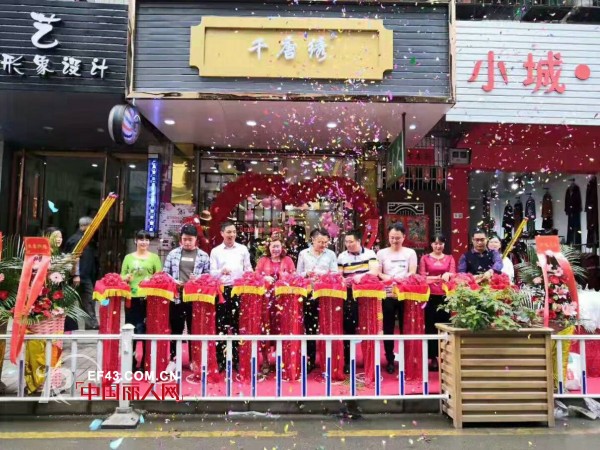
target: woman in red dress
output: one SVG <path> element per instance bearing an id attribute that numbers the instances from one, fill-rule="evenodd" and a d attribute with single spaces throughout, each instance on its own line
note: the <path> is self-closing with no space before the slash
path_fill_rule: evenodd
<path id="1" fill-rule="evenodd" d="M 295 267 L 292 259 L 286 255 L 286 251 L 283 245 L 283 240 L 279 234 L 275 234 L 267 241 L 265 255 L 258 260 L 255 272 L 264 276 L 268 284 L 268 290 L 265 296 L 262 321 L 263 325 L 263 334 L 279 334 L 279 327 L 281 311 L 275 302 L 275 298 L 272 287 L 275 282 L 281 275 L 295 273 Z M 262 346 L 263 361 L 261 370 L 264 375 L 268 374 L 270 370 L 268 359 L 268 355 L 270 347 L 268 342 Z"/>
<path id="2" fill-rule="evenodd" d="M 446 239 L 443 235 L 439 234 L 432 237 L 430 241 L 431 243 L 432 252 L 422 256 L 419 266 L 419 274 L 426 277 L 428 283 L 430 288 L 430 297 L 425 309 L 425 316 L 426 334 L 437 334 L 436 323 L 448 323 L 450 319 L 450 315 L 442 310 L 438 310 L 438 307 L 445 302 L 445 293 L 443 289 L 443 283 L 448 281 L 456 272 L 455 262 L 452 256 L 443 253 Z M 431 340 L 428 344 L 428 354 L 431 362 L 430 366 L 431 370 L 437 370 L 438 340 Z"/>

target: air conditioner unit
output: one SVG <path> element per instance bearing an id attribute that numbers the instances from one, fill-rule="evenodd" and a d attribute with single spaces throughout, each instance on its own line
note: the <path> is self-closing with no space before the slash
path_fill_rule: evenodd
<path id="1" fill-rule="evenodd" d="M 449 165 L 466 165 L 470 164 L 471 158 L 471 149 L 449 149 Z"/>

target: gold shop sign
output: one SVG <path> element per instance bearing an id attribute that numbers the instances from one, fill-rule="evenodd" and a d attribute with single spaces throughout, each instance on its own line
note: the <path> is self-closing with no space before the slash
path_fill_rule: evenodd
<path id="1" fill-rule="evenodd" d="M 201 24 L 191 28 L 190 65 L 199 69 L 199 75 L 205 77 L 293 78 L 326 79 L 359 79 L 382 80 L 384 72 L 393 68 L 393 31 L 384 28 L 382 20 L 369 19 L 285 18 L 249 18 L 208 16 L 202 18 Z"/>

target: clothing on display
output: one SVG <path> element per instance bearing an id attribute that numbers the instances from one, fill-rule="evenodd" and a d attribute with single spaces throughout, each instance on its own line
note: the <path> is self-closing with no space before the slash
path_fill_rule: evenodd
<path id="1" fill-rule="evenodd" d="M 513 212 L 514 222 L 513 226 L 515 230 L 521 223 L 523 219 L 523 205 L 521 201 L 520 197 L 517 197 L 517 201 L 514 205 Z"/>
<path id="2" fill-rule="evenodd" d="M 529 197 L 526 202 L 525 207 L 525 216 L 528 220 L 527 225 L 527 232 L 530 237 L 535 235 L 535 220 L 536 218 L 535 201 L 531 194 L 528 194 Z"/>
<path id="3" fill-rule="evenodd" d="M 546 190 L 546 192 L 543 197 L 542 202 L 542 209 L 541 213 L 542 217 L 542 228 L 545 230 L 549 230 L 553 228 L 553 212 L 552 197 L 550 193 Z"/>
<path id="4" fill-rule="evenodd" d="M 565 198 L 565 212 L 568 218 L 568 223 L 566 240 L 566 244 L 571 245 L 581 245 L 581 220 L 582 202 L 580 189 L 573 179 L 572 179 L 570 184 L 566 191 Z"/>
<path id="5" fill-rule="evenodd" d="M 504 232 L 504 238 L 508 238 L 508 239 L 512 238 L 512 230 L 514 226 L 513 208 L 509 200 L 506 203 L 503 214 L 502 225 Z"/>
<path id="6" fill-rule="evenodd" d="M 598 218 L 598 185 L 596 176 L 591 176 L 587 184 L 585 206 L 587 225 L 587 247 L 594 247 L 598 246 L 599 241 Z"/>

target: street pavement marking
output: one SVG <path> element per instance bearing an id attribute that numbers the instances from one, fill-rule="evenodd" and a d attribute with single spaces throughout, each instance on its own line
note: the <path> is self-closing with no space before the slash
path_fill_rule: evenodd
<path id="1" fill-rule="evenodd" d="M 0 432 L 0 440 L 46 439 L 85 439 L 108 438 L 157 438 L 166 437 L 189 438 L 282 438 L 298 437 L 296 432 L 279 433 L 274 431 L 267 431 L 261 430 L 249 431 L 164 431 L 134 431 L 124 430 L 89 431 L 55 432 Z"/>
<path id="2" fill-rule="evenodd" d="M 171 438 L 291 438 L 297 438 L 299 433 L 295 431 L 283 432 L 258 430 L 240 431 L 154 431 L 107 430 L 103 431 L 37 432 L 0 432 L 0 440 L 55 439 L 67 440 L 72 439 L 124 438 L 131 439 L 136 438 L 140 439 Z M 446 437 L 493 436 L 578 435 L 595 435 L 600 434 L 600 428 L 581 429 L 565 428 L 540 428 L 478 429 L 417 429 L 383 430 L 368 429 L 354 430 L 332 430 L 324 432 L 322 436 L 326 438 L 364 438 L 385 437 L 389 438 L 400 437 Z"/>

